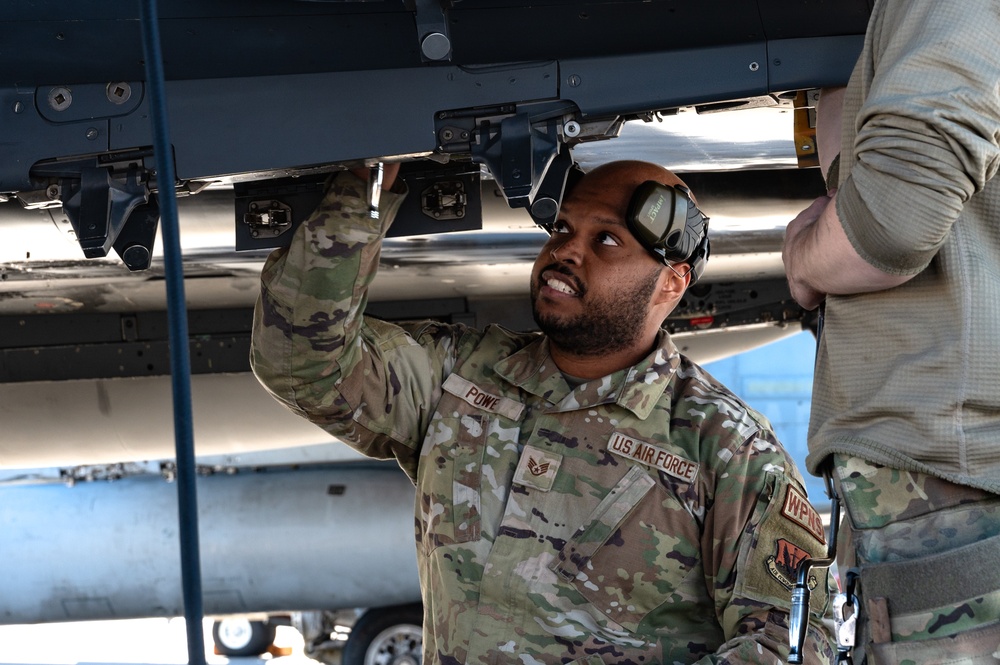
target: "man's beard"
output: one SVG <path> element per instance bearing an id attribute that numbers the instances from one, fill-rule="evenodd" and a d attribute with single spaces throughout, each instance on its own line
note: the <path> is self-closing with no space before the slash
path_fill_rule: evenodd
<path id="1" fill-rule="evenodd" d="M 619 351 L 633 346 L 641 336 L 645 327 L 650 301 L 656 287 L 659 270 L 655 268 L 647 279 L 639 281 L 633 289 L 600 299 L 591 299 L 586 304 L 585 311 L 575 316 L 540 314 L 537 305 L 539 283 L 532 283 L 531 293 L 533 317 L 540 330 L 549 337 L 550 342 L 566 352 L 579 356 L 589 356 Z M 545 269 L 570 274 L 554 265 Z M 585 290 L 580 294 L 581 300 L 587 295 Z"/>

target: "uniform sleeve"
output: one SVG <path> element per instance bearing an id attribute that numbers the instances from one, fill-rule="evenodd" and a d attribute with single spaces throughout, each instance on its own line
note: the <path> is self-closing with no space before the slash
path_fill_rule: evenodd
<path id="1" fill-rule="evenodd" d="M 732 663 L 786 663 L 789 651 L 789 612 L 798 563 L 805 557 L 822 558 L 826 556 L 825 534 L 819 515 L 807 500 L 800 476 L 792 461 L 768 430 L 757 433 L 736 450 L 719 476 L 714 501 L 706 516 L 703 547 L 707 583 L 714 598 L 717 614 L 727 640 L 708 661 Z M 809 623 L 803 653 L 806 665 L 828 665 L 835 660 L 835 649 L 829 619 L 829 570 L 812 569 Z"/>
<path id="2" fill-rule="evenodd" d="M 858 254 L 875 267 L 890 274 L 916 274 L 925 268 L 940 248 L 966 203 L 996 173 L 1000 159 L 1000 87 L 997 83 L 1000 61 L 1000 13 L 997 3 L 970 3 L 963 0 L 901 0 L 887 3 L 869 27 L 864 55 L 854 76 L 865 96 L 854 122 L 857 133 L 853 149 L 856 160 L 838 192 L 838 213 L 847 235 Z"/>
<path id="3" fill-rule="evenodd" d="M 363 316 L 368 288 L 377 271 L 382 239 L 404 196 L 384 191 L 377 221 L 369 216 L 365 183 L 347 171 L 333 178 L 318 209 L 298 228 L 289 248 L 274 251 L 265 264 L 261 278 L 261 292 L 255 308 L 250 365 L 259 381 L 279 402 L 369 456 L 383 459 L 396 458 L 411 478 L 415 478 L 420 439 L 440 394 L 440 384 L 450 365 L 458 328 L 430 325 L 411 330 Z"/>

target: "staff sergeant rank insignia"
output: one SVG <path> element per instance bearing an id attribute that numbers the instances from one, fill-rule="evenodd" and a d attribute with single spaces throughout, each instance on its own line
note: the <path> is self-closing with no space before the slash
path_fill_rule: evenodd
<path id="1" fill-rule="evenodd" d="M 656 468 L 673 477 L 691 483 L 697 475 L 699 468 L 698 464 L 683 458 L 658 446 L 631 438 L 616 431 L 611 437 L 608 446 L 609 451 L 615 454 Z"/>
<path id="2" fill-rule="evenodd" d="M 562 455 L 546 451 L 530 445 L 526 445 L 523 451 L 513 479 L 514 483 L 535 488 L 544 492 L 551 491 L 557 472 L 562 461 Z"/>

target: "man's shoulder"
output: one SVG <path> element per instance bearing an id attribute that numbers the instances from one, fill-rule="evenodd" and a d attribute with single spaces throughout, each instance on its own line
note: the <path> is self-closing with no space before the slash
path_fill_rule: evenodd
<path id="1" fill-rule="evenodd" d="M 752 407 L 703 368 L 687 358 L 682 358 L 678 371 L 678 381 L 673 395 L 671 433 L 674 438 L 696 448 L 698 459 L 706 470 L 711 469 L 714 482 L 732 483 L 749 491 L 749 495 L 757 496 L 750 488 L 762 488 L 768 474 L 773 470 L 782 469 L 784 478 L 800 488 L 804 487 L 804 481 L 792 457 L 780 441 L 767 417 Z"/>
<path id="2" fill-rule="evenodd" d="M 702 367 L 682 354 L 676 374 L 677 380 L 671 395 L 673 413 L 685 413 L 702 427 L 730 432 L 744 441 L 758 434 L 774 438 L 773 428 L 767 417 L 750 406 L 739 396 Z"/>
<path id="3" fill-rule="evenodd" d="M 458 372 L 471 379 L 485 375 L 492 376 L 494 365 L 516 354 L 541 337 L 540 333 L 533 333 L 512 331 L 497 324 L 490 324 L 481 329 L 475 328 L 461 324 L 451 324 L 428 321 L 407 330 L 421 345 L 439 345 L 446 343 L 453 345 L 454 366 L 449 369 L 450 372 Z"/>

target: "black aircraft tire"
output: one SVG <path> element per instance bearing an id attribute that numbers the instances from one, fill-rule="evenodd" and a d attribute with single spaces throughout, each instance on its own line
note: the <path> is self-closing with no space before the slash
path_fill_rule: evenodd
<path id="1" fill-rule="evenodd" d="M 276 635 L 276 628 L 274 624 L 257 621 L 250 621 L 236 617 L 215 621 L 213 625 L 212 634 L 217 652 L 221 655 L 229 657 L 246 657 L 263 655 L 272 645 Z"/>
<path id="2" fill-rule="evenodd" d="M 352 628 L 342 654 L 342 665 L 420 665 L 422 653 L 422 633 L 423 609 L 420 603 L 415 604 L 373 609 L 366 611 Z"/>

